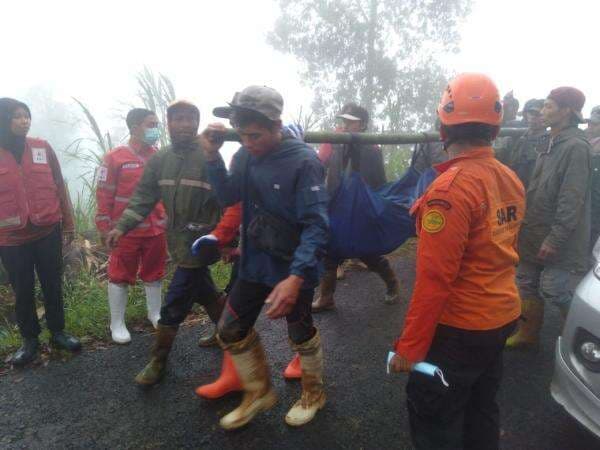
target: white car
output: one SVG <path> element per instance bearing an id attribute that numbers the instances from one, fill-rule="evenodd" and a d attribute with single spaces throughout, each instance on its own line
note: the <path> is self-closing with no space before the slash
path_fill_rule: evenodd
<path id="1" fill-rule="evenodd" d="M 556 344 L 555 368 L 551 388 L 551 392 L 554 399 L 565 408 L 567 412 L 591 432 L 600 438 L 600 238 L 595 246 L 593 253 L 596 262 L 593 268 L 577 286 L 563 331 Z"/>

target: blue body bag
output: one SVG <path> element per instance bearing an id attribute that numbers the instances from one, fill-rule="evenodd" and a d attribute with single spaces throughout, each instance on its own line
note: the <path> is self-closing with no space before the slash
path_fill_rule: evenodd
<path id="1" fill-rule="evenodd" d="M 425 191 L 437 175 L 435 169 L 429 169 L 421 175 L 411 166 L 399 180 L 385 185 L 381 189 L 373 190 L 366 185 L 358 172 L 353 172 L 345 178 L 331 200 L 329 211 L 331 235 L 327 254 L 334 259 L 359 258 L 390 253 L 401 245 L 409 238 L 415 236 L 415 220 L 408 214 L 413 204 Z"/>

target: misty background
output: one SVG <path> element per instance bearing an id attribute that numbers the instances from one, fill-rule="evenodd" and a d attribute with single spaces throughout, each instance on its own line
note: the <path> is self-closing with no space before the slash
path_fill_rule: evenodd
<path id="1" fill-rule="evenodd" d="M 285 99 L 284 122 L 298 121 L 314 129 L 331 128 L 335 111 L 346 101 L 359 101 L 373 112 L 375 129 L 386 131 L 425 130 L 431 128 L 437 102 L 449 77 L 463 71 L 487 72 L 498 84 L 502 94 L 512 90 L 522 105 L 530 98 L 544 98 L 553 87 L 572 84 L 587 94 L 585 113 L 600 102 L 595 73 L 594 48 L 600 1 L 488 0 L 269 0 L 169 1 L 139 0 L 94 2 L 61 0 L 50 2 L 35 0 L 26 2 L 3 2 L 0 11 L 4 20 L 0 32 L 4 56 L 0 79 L 0 95 L 20 99 L 30 106 L 33 116 L 31 136 L 45 138 L 56 149 L 73 196 L 84 190 L 91 177 L 90 162 L 66 151 L 97 152 L 97 139 L 81 105 L 88 109 L 102 134 L 108 133 L 114 146 L 128 139 L 123 117 L 131 106 L 141 106 L 139 75 L 146 69 L 157 78 L 162 74 L 172 83 L 176 97 L 194 101 L 201 109 L 201 128 L 216 120 L 210 111 L 230 100 L 235 92 L 251 84 L 268 85 L 280 91 Z M 402 166 L 405 161 L 394 161 L 393 149 L 388 149 L 386 162 Z M 228 143 L 224 152 L 230 157 L 237 146 Z"/>

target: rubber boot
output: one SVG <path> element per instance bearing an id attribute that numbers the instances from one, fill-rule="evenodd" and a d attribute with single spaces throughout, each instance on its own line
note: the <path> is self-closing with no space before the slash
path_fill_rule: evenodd
<path id="1" fill-rule="evenodd" d="M 544 302 L 537 299 L 522 299 L 522 320 L 519 325 L 518 330 L 506 340 L 506 349 L 532 350 L 536 352 L 539 348 L 539 334 L 543 323 L 544 307 Z"/>
<path id="2" fill-rule="evenodd" d="M 201 347 L 209 347 L 218 344 L 217 337 L 217 330 L 216 325 L 219 320 L 227 299 L 227 295 L 222 295 L 221 297 L 205 305 L 204 308 L 212 323 L 205 326 L 202 330 L 197 344 Z"/>
<path id="3" fill-rule="evenodd" d="M 38 355 L 39 342 L 37 337 L 33 338 L 24 338 L 21 346 L 13 355 L 10 361 L 15 367 L 22 367 L 33 361 Z"/>
<path id="4" fill-rule="evenodd" d="M 217 329 L 215 323 L 209 322 L 202 327 L 198 341 L 198 346 L 203 347 L 209 347 L 214 346 L 218 344 L 217 337 Z"/>
<path id="5" fill-rule="evenodd" d="M 166 372 L 166 367 L 168 356 L 170 352 L 178 330 L 178 326 L 167 326 L 159 323 L 157 327 L 155 342 L 151 351 L 151 358 L 149 362 L 135 378 L 136 383 L 143 386 L 151 386 L 157 384 L 164 376 Z"/>
<path id="6" fill-rule="evenodd" d="M 162 302 L 162 281 L 157 281 L 144 284 L 146 297 L 147 309 L 147 318 L 152 324 L 155 329 L 157 329 L 159 318 L 160 320 L 160 313 Z"/>
<path id="7" fill-rule="evenodd" d="M 284 371 L 283 375 L 285 379 L 290 380 L 301 379 L 302 374 L 301 370 L 301 366 L 299 354 L 297 352 L 293 358 Z"/>
<path id="8" fill-rule="evenodd" d="M 110 324 L 111 336 L 113 341 L 118 344 L 128 344 L 131 340 L 131 336 L 126 327 L 125 320 L 125 315 L 128 296 L 128 286 L 108 282 L 108 299 L 111 319 Z"/>
<path id="9" fill-rule="evenodd" d="M 325 406 L 326 398 L 323 387 L 323 356 L 321 342 L 318 330 L 313 337 L 307 342 L 297 345 L 292 345 L 293 349 L 299 353 L 300 357 L 302 372 L 302 394 L 300 399 L 292 407 L 287 414 L 285 418 L 286 423 L 291 426 L 301 426 L 313 420 L 317 412 Z"/>
<path id="10" fill-rule="evenodd" d="M 381 264 L 377 267 L 372 269 L 372 271 L 378 274 L 382 279 L 385 283 L 387 288 L 384 300 L 384 304 L 393 304 L 397 303 L 400 297 L 400 284 L 398 279 L 395 273 L 391 267 L 388 260 L 384 258 Z"/>
<path id="11" fill-rule="evenodd" d="M 198 387 L 195 392 L 198 396 L 209 399 L 218 399 L 232 392 L 242 391 L 241 382 L 229 351 L 225 351 L 223 354 L 223 359 L 221 371 L 219 378 L 212 383 Z"/>
<path id="12" fill-rule="evenodd" d="M 313 313 L 316 313 L 328 310 L 332 310 L 335 308 L 334 297 L 337 281 L 337 268 L 326 270 L 326 271 L 321 280 L 319 287 L 319 295 L 313 302 L 311 306 Z"/>
<path id="13" fill-rule="evenodd" d="M 277 401 L 277 397 L 271 385 L 270 375 L 263 347 L 257 333 L 252 329 L 248 335 L 240 341 L 232 344 L 226 344 L 220 341 L 224 350 L 229 351 L 239 375 L 244 392 L 241 404 L 234 410 L 220 420 L 221 427 L 227 430 L 237 429 L 245 425 L 253 419 L 256 415 L 273 407 Z"/>

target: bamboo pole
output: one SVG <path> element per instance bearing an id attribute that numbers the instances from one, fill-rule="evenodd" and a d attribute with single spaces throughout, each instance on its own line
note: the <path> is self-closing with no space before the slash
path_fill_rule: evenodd
<path id="1" fill-rule="evenodd" d="M 423 143 L 428 142 L 435 142 L 440 140 L 438 133 L 434 132 L 404 133 L 393 134 L 371 133 L 354 133 L 326 132 L 321 131 L 317 132 L 306 132 L 304 139 L 306 143 L 321 143 L 344 144 L 356 143 L 363 144 L 393 145 Z M 499 137 L 511 136 L 518 137 L 525 133 L 526 129 L 520 128 L 503 128 L 500 132 Z M 240 141 L 239 135 L 232 129 L 228 129 L 225 137 L 225 141 Z"/>

